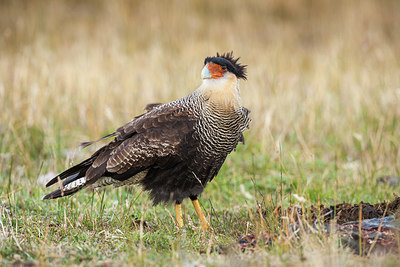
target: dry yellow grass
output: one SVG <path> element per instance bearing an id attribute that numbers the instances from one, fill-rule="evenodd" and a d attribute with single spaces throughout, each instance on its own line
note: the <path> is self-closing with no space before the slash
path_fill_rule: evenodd
<path id="1" fill-rule="evenodd" d="M 302 136 L 301 145 L 304 151 L 312 153 L 314 148 L 324 143 L 326 135 L 335 135 L 352 156 L 355 138 L 383 138 L 386 133 L 379 128 L 392 124 L 399 114 L 399 33 L 398 2 L 388 1 L 382 4 L 372 1 L 320 1 L 316 2 L 300 1 L 283 2 L 277 1 L 251 1 L 209 2 L 199 1 L 160 3 L 156 1 L 53 2 L 41 1 L 10 1 L 1 4 L 1 81 L 0 92 L 2 109 L 1 120 L 4 127 L 36 126 L 46 128 L 53 121 L 62 124 L 64 129 L 76 129 L 94 138 L 141 112 L 144 105 L 150 102 L 166 102 L 189 93 L 200 83 L 199 74 L 203 58 L 218 51 L 234 51 L 249 67 L 249 81 L 242 84 L 243 103 L 253 111 L 252 140 L 269 143 L 271 135 L 280 142 L 292 135 Z M 365 136 L 362 123 L 365 116 L 376 118 L 375 127 Z M 397 156 L 388 160 L 377 159 L 381 165 L 392 166 L 400 165 Z M 385 153 L 393 153 L 386 144 L 382 144 Z"/>
<path id="2" fill-rule="evenodd" d="M 56 151 L 77 146 L 79 142 L 92 140 L 110 132 L 142 111 L 146 104 L 154 102 L 167 102 L 192 92 L 200 83 L 200 71 L 205 57 L 232 50 L 248 67 L 248 81 L 240 83 L 243 104 L 250 109 L 253 120 L 247 139 L 254 154 L 260 154 L 268 158 L 279 158 L 276 148 L 280 144 L 289 161 L 293 158 L 295 169 L 287 171 L 295 178 L 301 174 L 303 164 L 316 161 L 335 162 L 339 176 L 345 172 L 347 176 L 337 182 L 339 188 L 370 183 L 375 185 L 379 174 L 400 175 L 400 5 L 399 1 L 308 1 L 304 0 L 284 1 L 199 1 L 1 1 L 0 6 L 0 144 L 1 153 L 15 155 L 15 165 L 24 167 L 27 179 L 15 180 L 16 184 L 29 185 L 34 181 L 40 160 L 32 146 L 44 147 L 54 158 L 44 163 L 47 169 L 55 170 L 63 164 Z M 325 253 L 323 248 L 310 247 L 309 257 L 316 265 Z M 349 254 L 344 254 L 337 263 L 334 258 L 323 263 L 334 266 L 342 262 L 361 262 Z M 322 170 L 307 182 L 326 178 L 327 173 Z M 5 172 L 8 161 L 0 159 L 0 171 Z M 353 199 L 344 192 L 337 195 Z M 342 254 L 336 247 L 332 255 Z M 267 171 L 276 174 L 280 169 Z M 39 138 L 32 132 L 39 131 Z"/>

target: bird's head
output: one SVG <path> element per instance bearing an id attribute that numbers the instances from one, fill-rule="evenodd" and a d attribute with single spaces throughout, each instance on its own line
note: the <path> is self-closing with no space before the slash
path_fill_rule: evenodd
<path id="1" fill-rule="evenodd" d="M 242 65 L 238 63 L 239 58 L 235 59 L 233 56 L 233 52 L 227 53 L 221 54 L 221 56 L 218 52 L 216 57 L 207 57 L 204 62 L 205 65 L 202 71 L 201 75 L 203 80 L 208 79 L 220 79 L 227 78 L 228 76 L 233 74 L 238 79 L 242 79 L 246 80 L 246 65 Z"/>
<path id="2" fill-rule="evenodd" d="M 226 110 L 240 109 L 241 105 L 241 101 L 240 97 L 238 79 L 246 79 L 246 66 L 238 63 L 239 58 L 233 58 L 233 52 L 221 54 L 217 53 L 216 57 L 207 57 L 204 62 L 205 65 L 201 74 L 203 81 L 201 86 L 196 90 L 196 94 L 202 95 L 208 102 L 214 104 L 211 106 L 222 108 Z"/>

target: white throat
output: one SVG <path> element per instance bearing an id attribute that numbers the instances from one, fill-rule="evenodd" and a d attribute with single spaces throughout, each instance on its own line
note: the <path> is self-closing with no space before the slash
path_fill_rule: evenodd
<path id="1" fill-rule="evenodd" d="M 208 101 L 218 106 L 225 107 L 231 107 L 238 110 L 241 106 L 241 99 L 240 97 L 238 80 L 234 74 L 227 72 L 224 76 L 218 79 L 204 79 L 200 87 L 195 92 L 206 97 Z"/>

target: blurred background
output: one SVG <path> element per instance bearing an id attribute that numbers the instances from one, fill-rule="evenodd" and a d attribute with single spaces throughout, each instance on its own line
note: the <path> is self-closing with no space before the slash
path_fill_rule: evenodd
<path id="1" fill-rule="evenodd" d="M 21 177 L 32 177 L 37 173 L 41 162 L 47 169 L 60 170 L 69 164 L 67 149 L 75 149 L 80 142 L 96 139 L 108 133 L 142 112 L 147 103 L 168 102 L 191 93 L 201 84 L 200 74 L 204 58 L 220 52 L 234 51 L 248 67 L 248 80 L 240 83 L 243 105 L 250 109 L 253 122 L 246 136 L 248 141 L 246 149 L 262 164 L 265 159 L 279 157 L 278 148 L 301 163 L 318 160 L 335 163 L 340 168 L 354 169 L 354 179 L 361 183 L 380 174 L 400 174 L 399 126 L 400 104 L 400 1 L 327 1 L 296 0 L 290 1 L 199 1 L 39 1 L 0 1 L 0 141 L 2 173 L 8 169 L 11 154 L 15 165 L 21 166 Z"/>

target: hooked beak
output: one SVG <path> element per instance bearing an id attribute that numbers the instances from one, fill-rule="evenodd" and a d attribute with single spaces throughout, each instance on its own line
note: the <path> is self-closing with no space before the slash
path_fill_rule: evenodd
<path id="1" fill-rule="evenodd" d="M 209 79 L 211 78 L 211 74 L 208 68 L 207 69 L 207 65 L 205 66 L 204 67 L 201 73 L 202 80 L 203 79 Z"/>

